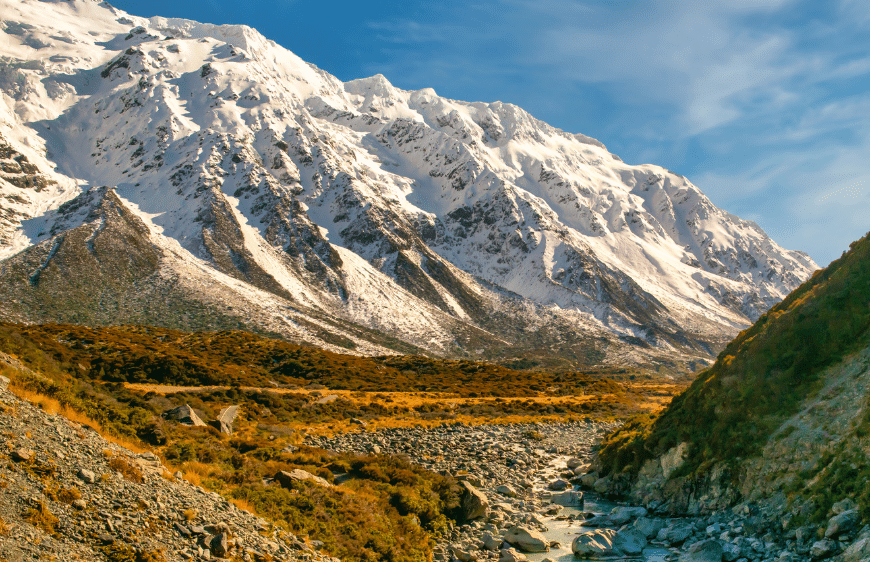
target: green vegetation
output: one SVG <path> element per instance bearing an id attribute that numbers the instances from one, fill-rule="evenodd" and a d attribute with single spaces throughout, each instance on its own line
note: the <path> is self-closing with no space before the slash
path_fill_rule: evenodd
<path id="1" fill-rule="evenodd" d="M 682 441 L 690 444 L 688 460 L 680 473 L 701 475 L 713 464 L 721 461 L 737 463 L 743 458 L 757 454 L 773 430 L 797 411 L 802 401 L 817 392 L 820 386 L 819 375 L 826 368 L 867 345 L 870 337 L 870 238 L 866 236 L 851 245 L 850 250 L 825 269 L 820 271 L 728 344 L 711 368 L 701 373 L 686 391 L 674 399 L 669 407 L 656 416 L 645 416 L 633 420 L 609 438 L 601 452 L 604 471 L 612 473 L 636 473 L 644 461 L 661 454 Z M 854 474 L 845 469 L 832 469 L 832 481 L 826 480 L 824 485 L 834 486 L 842 482 L 838 491 L 848 496 L 848 483 Z"/>
<path id="2" fill-rule="evenodd" d="M 430 472 L 399 456 L 335 454 L 300 445 L 306 429 L 349 425 L 352 417 L 376 424 L 402 419 L 413 424 L 431 424 L 459 420 L 560 419 L 590 415 L 610 417 L 657 406 L 670 387 L 620 371 L 607 374 L 518 371 L 485 363 L 440 360 L 420 356 L 360 357 L 337 354 L 241 332 L 192 333 L 138 326 L 92 328 L 70 325 L 21 325 L 0 323 L 0 350 L 21 362 L 24 368 L 0 367 L 0 372 L 11 378 L 11 390 L 134 448 L 149 445 L 172 469 L 181 471 L 186 479 L 219 493 L 300 537 L 322 541 L 327 552 L 349 562 L 382 560 L 416 562 L 430 559 L 434 536 L 448 531 L 454 523 L 460 488 L 452 478 Z M 188 427 L 161 419 L 162 411 L 187 403 L 211 420 L 228 404 L 241 406 L 230 437 L 211 427 Z M 336 484 L 327 488 L 301 481 L 284 487 L 270 480 L 280 471 L 302 469 Z M 111 468 L 131 479 L 142 478 L 136 466 L 119 454 L 107 457 Z M 116 560 L 143 560 L 138 550 L 120 548 L 105 555 Z M 51 466 L 26 468 L 44 474 L 50 487 Z M 50 489 L 53 495 L 70 499 L 75 491 Z M 633 384 L 645 390 L 637 392 L 626 389 Z M 157 383 L 174 388 L 155 388 Z"/>

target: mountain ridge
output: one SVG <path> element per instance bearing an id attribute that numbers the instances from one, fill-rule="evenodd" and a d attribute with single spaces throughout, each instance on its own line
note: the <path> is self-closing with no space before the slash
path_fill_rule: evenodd
<path id="1" fill-rule="evenodd" d="M 0 285 L 17 297 L 3 311 L 11 320 L 54 321 L 20 270 L 23 262 L 45 269 L 68 254 L 97 255 L 57 238 L 87 224 L 111 225 L 128 215 L 145 225 L 131 238 L 156 253 L 159 268 L 137 270 L 109 301 L 147 287 L 171 287 L 179 299 L 237 319 L 243 325 L 326 346 L 339 342 L 361 353 L 387 353 L 386 338 L 438 355 L 507 360 L 559 350 L 575 365 L 629 363 L 682 371 L 708 360 L 725 341 L 799 284 L 816 266 L 806 254 L 781 249 L 754 224 L 719 210 L 686 178 L 652 165 L 628 166 L 596 140 L 550 127 L 514 105 L 441 99 L 432 89 L 401 91 L 380 75 L 344 83 L 244 26 L 218 26 L 171 18 L 137 18 L 102 3 L 80 2 L 5 4 L 2 125 L 4 173 L 21 154 L 40 185 L 22 188 L 5 172 L 0 181 L 3 210 Z M 100 299 L 92 295 L 59 307 L 77 309 L 83 322 L 106 322 L 106 314 L 83 303 Z M 120 212 L 108 219 L 93 213 L 108 197 Z M 119 257 L 104 253 L 98 269 L 115 270 Z M 208 328 L 201 320 L 169 327 Z M 175 316 L 168 306 L 152 316 Z"/>

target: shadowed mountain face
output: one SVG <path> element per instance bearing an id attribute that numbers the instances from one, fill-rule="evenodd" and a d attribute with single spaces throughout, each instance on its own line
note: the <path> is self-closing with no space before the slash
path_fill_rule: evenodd
<path id="1" fill-rule="evenodd" d="M 101 2 L 55 3 L 1 0 L 6 38 L 0 84 L 5 94 L 0 105 L 0 284 L 14 297 L 0 307 L 13 320 L 103 323 L 144 321 L 181 328 L 243 326 L 313 343 L 377 354 L 401 347 L 443 355 L 540 362 L 644 364 L 691 369 L 809 276 L 816 266 L 806 254 L 781 249 L 755 225 L 719 210 L 688 179 L 653 165 L 628 166 L 593 139 L 556 130 L 511 104 L 461 102 L 442 98 L 430 89 L 408 92 L 393 87 L 382 75 L 343 83 L 244 26 L 217 26 L 176 19 L 131 17 Z"/>

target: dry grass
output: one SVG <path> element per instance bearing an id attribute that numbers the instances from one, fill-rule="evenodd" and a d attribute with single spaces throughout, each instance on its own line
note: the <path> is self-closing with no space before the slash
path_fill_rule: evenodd
<path id="1" fill-rule="evenodd" d="M 244 499 L 236 498 L 230 500 L 237 508 L 252 514 L 256 515 L 256 511 L 254 507 L 251 503 Z"/>
<path id="2" fill-rule="evenodd" d="M 112 443 L 136 453 L 150 452 L 150 449 L 143 447 L 141 443 L 120 438 L 105 432 L 101 424 L 82 413 L 63 405 L 57 400 L 51 397 L 35 392 L 16 383 L 16 378 L 10 377 L 12 381 L 8 389 L 17 397 L 34 405 L 49 414 L 59 414 L 74 424 L 90 428 L 98 432 L 103 438 Z"/>
<path id="3" fill-rule="evenodd" d="M 126 479 L 140 483 L 144 481 L 144 477 L 140 468 L 136 465 L 135 461 L 132 461 L 128 458 L 119 455 L 117 456 L 113 456 L 109 461 L 109 467 L 123 475 Z"/>
<path id="4" fill-rule="evenodd" d="M 4 520 L 0 516 L 0 536 L 6 536 L 9 534 L 10 530 L 8 526 Z"/>
<path id="5" fill-rule="evenodd" d="M 198 516 L 198 511 L 194 509 L 188 509 L 183 512 L 184 519 L 188 522 L 195 520 Z"/>
<path id="6" fill-rule="evenodd" d="M 55 516 L 43 502 L 39 501 L 35 506 L 26 511 L 23 515 L 24 519 L 32 525 L 52 535 L 56 534 L 56 528 L 59 522 Z"/>

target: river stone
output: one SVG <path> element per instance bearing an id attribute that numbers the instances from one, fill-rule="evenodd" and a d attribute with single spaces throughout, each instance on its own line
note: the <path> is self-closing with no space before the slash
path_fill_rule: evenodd
<path id="1" fill-rule="evenodd" d="M 584 497 L 583 492 L 572 490 L 566 490 L 566 491 L 554 493 L 550 499 L 551 503 L 563 506 L 582 508 L 584 505 Z"/>
<path id="2" fill-rule="evenodd" d="M 552 491 L 560 491 L 568 489 L 571 485 L 567 480 L 563 479 L 558 479 L 548 484 L 548 489 Z"/>
<path id="3" fill-rule="evenodd" d="M 523 562 L 529 560 L 525 555 L 513 548 L 508 548 L 500 551 L 499 562 Z"/>
<path id="4" fill-rule="evenodd" d="M 615 551 L 619 551 L 624 555 L 632 556 L 641 554 L 647 544 L 647 540 L 645 536 L 637 530 L 632 528 L 626 528 L 617 532 L 613 542 L 613 547 Z"/>
<path id="5" fill-rule="evenodd" d="M 708 539 L 691 545 L 685 553 L 681 554 L 678 562 L 722 562 L 723 556 L 723 548 L 720 542 L 714 539 Z"/>
<path id="6" fill-rule="evenodd" d="M 594 484 L 598 479 L 597 473 L 589 473 L 580 477 L 580 481 L 581 485 L 587 488 L 593 488 Z"/>
<path id="7" fill-rule="evenodd" d="M 660 519 L 655 519 L 644 517 L 640 517 L 633 522 L 633 527 L 643 534 L 648 539 L 658 536 L 657 535 L 665 525 L 664 521 Z"/>
<path id="8" fill-rule="evenodd" d="M 677 521 L 660 531 L 657 536 L 658 540 L 674 545 L 680 545 L 694 533 L 693 524 L 684 521 Z"/>
<path id="9" fill-rule="evenodd" d="M 614 508 L 613 508 L 608 516 L 613 525 L 619 527 L 638 517 L 643 517 L 647 515 L 647 510 L 642 507 L 629 507 L 619 506 Z"/>
<path id="10" fill-rule="evenodd" d="M 516 547 L 521 551 L 526 553 L 545 552 L 549 551 L 549 541 L 541 532 L 521 526 L 514 526 L 507 531 L 503 537 L 504 541 Z"/>
<path id="11" fill-rule="evenodd" d="M 497 492 L 507 497 L 516 498 L 518 494 L 516 490 L 512 486 L 508 485 L 501 485 L 496 488 Z"/>
<path id="12" fill-rule="evenodd" d="M 855 528 L 859 522 L 860 517 L 858 511 L 854 509 L 850 509 L 839 514 L 829 519 L 828 525 L 825 534 L 826 539 L 838 536 Z"/>
<path id="13" fill-rule="evenodd" d="M 572 470 L 577 468 L 583 465 L 584 464 L 582 460 L 578 458 L 575 457 L 571 457 L 567 462 L 567 463 L 566 467 Z"/>
<path id="14" fill-rule="evenodd" d="M 460 503 L 461 518 L 465 521 L 470 521 L 485 516 L 489 507 L 489 504 L 485 495 L 468 482 L 461 480 L 462 491 Z"/>
<path id="15" fill-rule="evenodd" d="M 616 554 L 613 549 L 613 541 L 616 535 L 616 531 L 612 529 L 595 529 L 597 530 L 582 533 L 575 538 L 572 542 L 572 552 L 578 557 L 582 559 L 591 559 L 615 556 Z"/>

